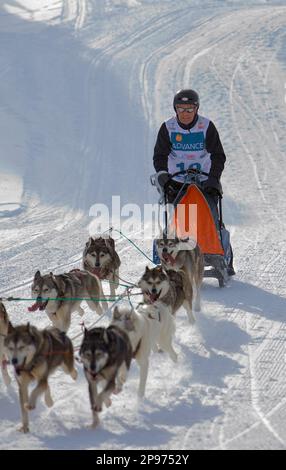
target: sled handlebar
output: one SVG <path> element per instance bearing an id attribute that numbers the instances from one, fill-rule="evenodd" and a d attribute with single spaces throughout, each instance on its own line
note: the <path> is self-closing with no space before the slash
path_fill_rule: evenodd
<path id="1" fill-rule="evenodd" d="M 204 172 L 200 170 L 192 168 L 190 168 L 186 170 L 182 170 L 170 175 L 169 178 L 165 184 L 164 187 L 165 191 L 167 189 L 174 177 L 181 175 L 188 175 L 199 176 L 197 175 L 209 176 L 209 173 Z"/>
<path id="2" fill-rule="evenodd" d="M 209 174 L 200 170 L 194 168 L 190 168 L 188 169 L 179 171 L 173 174 L 169 174 L 168 178 L 164 186 L 164 188 L 160 185 L 158 181 L 158 176 L 159 178 L 160 174 L 167 173 L 167 171 L 160 171 L 150 176 L 150 180 L 152 185 L 156 187 L 161 196 L 159 203 L 163 203 L 162 202 L 166 196 L 166 193 L 169 186 L 174 177 L 181 175 L 192 175 L 193 177 L 201 175 L 204 176 L 209 176 Z M 192 181 L 189 182 L 185 181 L 183 183 L 184 186 L 192 182 Z M 199 186 L 200 186 L 199 181 L 195 181 L 193 182 Z"/>
<path id="3" fill-rule="evenodd" d="M 171 175 L 171 179 L 172 178 L 179 175 L 188 174 L 193 174 L 198 175 L 209 176 L 209 173 L 204 172 L 200 170 L 193 168 L 188 168 L 190 169 L 180 171 L 175 173 Z"/>

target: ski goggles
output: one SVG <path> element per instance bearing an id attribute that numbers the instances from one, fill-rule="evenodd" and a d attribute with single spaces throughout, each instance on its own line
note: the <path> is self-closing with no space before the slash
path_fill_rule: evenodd
<path id="1" fill-rule="evenodd" d="M 186 108 L 183 108 L 178 106 L 177 108 L 176 106 L 176 111 L 179 113 L 187 112 L 189 113 L 193 113 L 196 109 L 196 107 L 195 106 Z"/>

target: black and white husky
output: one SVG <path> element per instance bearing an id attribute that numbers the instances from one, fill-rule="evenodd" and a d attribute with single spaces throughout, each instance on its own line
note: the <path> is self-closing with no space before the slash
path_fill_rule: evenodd
<path id="1" fill-rule="evenodd" d="M 181 272 L 182 270 L 185 275 L 185 282 L 187 282 L 191 285 L 194 301 L 194 311 L 201 311 L 201 302 L 200 291 L 203 280 L 204 270 L 204 257 L 198 245 L 194 240 L 184 239 L 180 239 L 175 236 L 173 238 L 159 238 L 155 240 L 156 248 L 163 267 L 166 271 L 173 270 Z M 187 286 L 187 291 L 191 288 Z"/>
<path id="2" fill-rule="evenodd" d="M 138 364 L 140 369 L 140 377 L 138 393 L 139 397 L 143 397 L 145 393 L 146 383 L 148 374 L 149 362 L 151 351 L 157 352 L 159 348 L 168 353 L 173 362 L 177 362 L 177 355 L 173 347 L 172 342 L 175 331 L 174 319 L 169 308 L 162 303 L 158 302 L 157 306 L 144 304 L 140 304 L 135 310 L 129 306 L 115 307 L 113 313 L 112 324 L 126 332 L 130 340 L 132 346 L 133 356 Z"/>
<path id="3" fill-rule="evenodd" d="M 85 247 L 83 254 L 83 269 L 84 269 L 94 274 L 101 280 L 108 280 L 110 287 L 110 295 L 114 297 L 119 283 L 119 269 L 121 262 L 118 254 L 115 248 L 115 240 L 109 236 L 107 237 L 90 237 Z"/>
<path id="4" fill-rule="evenodd" d="M 28 411 L 34 409 L 40 395 L 44 394 L 45 402 L 48 407 L 52 406 L 53 402 L 48 381 L 49 377 L 58 367 L 62 367 L 64 371 L 76 380 L 77 376 L 77 372 L 74 367 L 74 361 L 73 346 L 71 340 L 62 332 L 55 328 L 40 330 L 28 323 L 27 325 L 12 326 L 4 341 L 5 349 L 10 362 L 14 367 L 16 379 L 18 383 L 19 391 L 19 398 L 22 416 L 22 425 L 19 430 L 25 433 L 29 432 L 29 420 Z M 36 386 L 29 394 L 29 384 L 36 380 Z"/>
<path id="5" fill-rule="evenodd" d="M 58 275 L 51 273 L 42 276 L 39 270 L 35 274 L 32 286 L 32 295 L 37 300 L 29 309 L 28 311 L 45 310 L 54 326 L 60 330 L 66 332 L 70 326 L 71 320 L 71 313 L 76 311 L 81 315 L 85 314 L 81 306 L 82 300 L 84 297 L 89 307 L 100 315 L 108 308 L 99 279 L 88 272 L 79 270 L 72 270 L 70 272 Z"/>
<path id="6" fill-rule="evenodd" d="M 88 383 L 89 396 L 93 419 L 92 425 L 95 429 L 99 422 L 98 413 L 102 411 L 103 402 L 107 406 L 111 406 L 111 394 L 120 392 L 127 376 L 127 371 L 129 370 L 132 357 L 132 348 L 127 334 L 112 324 L 109 328 L 97 327 L 90 330 L 85 330 L 84 337 L 80 349 L 80 357 L 84 367 L 85 376 Z M 103 386 L 99 394 L 98 390 L 98 386 Z"/>
<path id="7" fill-rule="evenodd" d="M 191 284 L 183 271 L 165 270 L 161 265 L 151 269 L 147 266 L 143 275 L 138 284 L 142 291 L 144 300 L 145 303 L 150 304 L 157 305 L 159 301 L 171 308 L 173 316 L 177 311 L 183 305 L 187 313 L 190 323 L 194 323 L 195 319 L 192 312 L 192 306 L 193 290 Z"/>

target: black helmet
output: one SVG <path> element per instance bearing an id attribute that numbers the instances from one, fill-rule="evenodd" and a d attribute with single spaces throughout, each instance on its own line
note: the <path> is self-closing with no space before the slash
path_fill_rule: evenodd
<path id="1" fill-rule="evenodd" d="M 177 92 L 174 97 L 173 104 L 174 109 L 176 112 L 176 105 L 185 104 L 191 104 L 196 105 L 198 108 L 200 104 L 199 96 L 197 92 L 191 89 L 182 89 Z"/>

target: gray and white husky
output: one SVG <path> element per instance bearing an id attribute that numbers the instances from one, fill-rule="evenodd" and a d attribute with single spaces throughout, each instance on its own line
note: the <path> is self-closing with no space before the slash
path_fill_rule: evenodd
<path id="1" fill-rule="evenodd" d="M 173 348 L 172 341 L 175 330 L 174 320 L 170 310 L 164 303 L 158 302 L 157 306 L 144 304 L 140 304 L 135 310 L 129 306 L 115 307 L 113 311 L 113 315 L 111 324 L 116 326 L 126 332 L 130 340 L 132 346 L 133 356 L 138 364 L 140 369 L 140 376 L 138 393 L 139 397 L 143 397 L 145 393 L 146 384 L 149 366 L 149 359 L 151 351 L 158 352 L 158 347 L 168 353 L 173 362 L 177 362 L 177 354 Z"/>
<path id="2" fill-rule="evenodd" d="M 44 394 L 46 406 L 51 407 L 53 403 L 48 382 L 49 377 L 60 365 L 66 373 L 70 375 L 75 380 L 77 377 L 77 372 L 74 367 L 74 363 L 73 346 L 71 340 L 62 332 L 55 328 L 40 330 L 29 324 L 12 327 L 4 341 L 5 349 L 11 364 L 13 365 L 19 389 L 19 397 L 22 416 L 22 426 L 19 430 L 25 433 L 29 432 L 29 422 L 28 411 L 35 408 L 37 400 L 40 395 Z M 28 390 L 29 384 L 34 381 L 38 382 L 36 386 L 33 390 L 30 395 Z"/>
<path id="3" fill-rule="evenodd" d="M 66 332 L 70 326 L 71 320 L 71 313 L 76 311 L 81 315 L 85 314 L 81 306 L 82 298 L 90 299 L 86 301 L 89 307 L 100 315 L 108 308 L 99 279 L 86 271 L 77 270 L 73 270 L 68 273 L 57 275 L 51 274 L 41 276 L 40 270 L 36 272 L 32 286 L 32 296 L 36 298 L 36 302 L 29 308 L 29 311 L 45 310 L 54 326 L 60 330 Z"/>
<path id="4" fill-rule="evenodd" d="M 88 384 L 89 395 L 93 418 L 92 427 L 96 427 L 99 422 L 98 413 L 102 411 L 102 406 L 104 402 L 106 406 L 111 406 L 111 401 L 110 397 L 112 393 L 119 393 L 122 389 L 122 387 L 126 380 L 128 370 L 129 370 L 132 357 L 132 348 L 128 337 L 126 333 L 115 326 L 116 325 L 112 325 L 107 328 L 97 327 L 90 330 L 85 330 L 84 337 L 81 345 L 79 354 L 84 367 L 84 371 Z M 98 394 L 98 388 L 99 384 L 103 386 L 102 390 Z"/>
<path id="5" fill-rule="evenodd" d="M 192 298 L 193 291 L 192 286 L 185 274 L 184 271 L 166 270 L 161 266 L 157 266 L 151 269 L 146 265 L 146 269 L 138 284 L 141 289 L 143 294 L 144 302 L 148 304 L 152 304 L 156 306 L 159 300 L 165 304 L 165 305 L 170 307 L 173 315 L 177 312 L 182 305 L 186 310 L 190 323 L 194 323 L 195 319 L 192 312 Z"/>
<path id="6" fill-rule="evenodd" d="M 172 238 L 159 238 L 155 240 L 156 248 L 162 264 L 165 270 L 183 271 L 186 277 L 186 283 L 188 280 L 192 287 L 193 293 L 195 311 L 201 311 L 201 300 L 200 291 L 204 273 L 204 257 L 197 243 L 193 240 L 187 238 L 185 239 L 180 239 L 175 236 Z"/>
<path id="7" fill-rule="evenodd" d="M 3 379 L 5 384 L 8 386 L 11 382 L 10 376 L 9 376 L 7 368 L 7 363 L 6 356 L 4 352 L 4 340 L 7 335 L 11 331 L 12 325 L 9 320 L 9 318 L 5 307 L 3 303 L 1 301 L 0 304 L 0 362 Z"/>
<path id="8" fill-rule="evenodd" d="M 119 280 L 119 269 L 121 262 L 118 254 L 115 248 L 115 240 L 111 237 L 103 237 L 90 237 L 85 247 L 83 254 L 83 268 L 88 271 L 96 275 L 101 280 L 108 280 L 110 288 L 110 295 L 115 297 L 116 289 L 118 288 Z"/>

